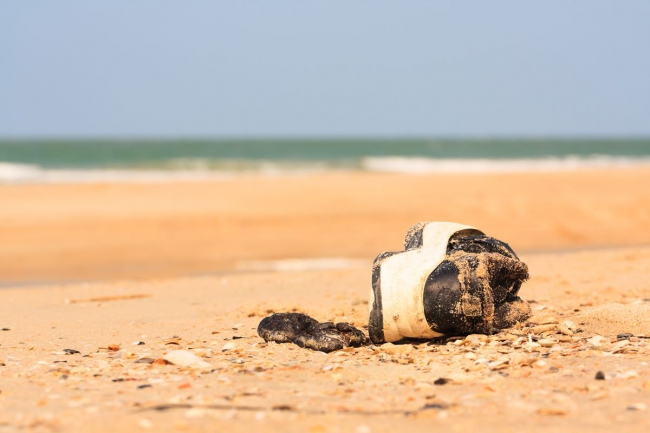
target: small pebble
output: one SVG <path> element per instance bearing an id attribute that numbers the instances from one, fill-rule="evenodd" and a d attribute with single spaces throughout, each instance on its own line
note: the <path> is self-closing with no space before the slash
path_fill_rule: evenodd
<path id="1" fill-rule="evenodd" d="M 537 342 L 543 347 L 551 347 L 558 343 L 558 341 L 554 339 L 541 339 Z"/>
<path id="2" fill-rule="evenodd" d="M 438 378 L 433 382 L 435 386 L 436 385 L 444 385 L 450 382 L 450 380 L 446 378 Z"/>
<path id="3" fill-rule="evenodd" d="M 230 342 L 223 345 L 221 350 L 222 352 L 230 350 L 236 347 L 236 346 L 234 343 Z"/>
<path id="4" fill-rule="evenodd" d="M 598 380 L 605 380 L 605 375 L 602 371 L 598 371 L 595 376 L 595 379 Z"/>
<path id="5" fill-rule="evenodd" d="M 532 367 L 540 369 L 543 368 L 547 365 L 547 362 L 543 360 L 537 360 L 532 363 Z"/>
<path id="6" fill-rule="evenodd" d="M 607 341 L 608 340 L 604 337 L 599 335 L 595 335 L 595 336 L 587 340 L 586 341 L 590 344 L 596 347 L 600 347 L 601 346 L 603 342 Z"/>
<path id="7" fill-rule="evenodd" d="M 138 425 L 142 428 L 146 429 L 150 429 L 154 426 L 153 422 L 149 419 L 145 418 L 143 418 L 138 421 Z"/>

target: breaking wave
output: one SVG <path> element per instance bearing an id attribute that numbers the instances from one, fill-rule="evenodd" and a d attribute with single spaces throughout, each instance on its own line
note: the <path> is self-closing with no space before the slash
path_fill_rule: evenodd
<path id="1" fill-rule="evenodd" d="M 621 168 L 640 166 L 650 166 L 650 158 L 638 158 L 607 156 L 598 156 L 584 157 L 570 156 L 562 158 L 553 157 L 534 159 L 439 159 L 416 157 L 370 157 L 362 159 L 362 165 L 364 170 L 376 172 L 421 174 L 450 173 L 468 174 L 473 173 L 505 173 L 526 172 L 569 171 L 583 169 Z"/>
<path id="2" fill-rule="evenodd" d="M 509 173 L 566 171 L 589 169 L 650 167 L 650 157 L 636 157 L 596 156 L 580 157 L 575 156 L 520 159 L 462 159 L 390 156 L 386 157 L 365 157 L 355 160 L 346 159 L 342 160 L 308 161 L 282 160 L 278 161 L 258 160 L 186 159 L 175 159 L 137 166 L 123 167 L 74 169 L 64 168 L 46 168 L 36 165 L 0 162 L 0 183 L 72 183 L 95 182 L 148 182 L 193 181 L 225 179 L 243 176 L 264 176 L 303 175 L 336 171 L 357 171 L 408 174 L 454 174 Z"/>

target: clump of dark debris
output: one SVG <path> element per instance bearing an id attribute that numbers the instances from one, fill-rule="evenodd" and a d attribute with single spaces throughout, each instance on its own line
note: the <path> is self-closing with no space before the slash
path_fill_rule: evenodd
<path id="1" fill-rule="evenodd" d="M 301 347 L 328 353 L 348 347 L 358 347 L 368 343 L 368 339 L 362 331 L 347 323 L 337 323 L 327 322 L 321 323 L 305 314 L 297 313 L 276 313 L 261 320 L 257 330 L 258 334 L 266 341 L 272 341 L 280 343 L 292 342 Z"/>

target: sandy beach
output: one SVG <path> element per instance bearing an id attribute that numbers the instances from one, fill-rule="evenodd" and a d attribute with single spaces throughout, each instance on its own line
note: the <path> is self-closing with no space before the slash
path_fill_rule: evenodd
<path id="1" fill-rule="evenodd" d="M 486 431 L 612 431 L 648 431 L 650 419 L 650 169 L 610 169 L 527 174 L 399 175 L 343 172 L 301 176 L 245 177 L 206 182 L 0 185 L 0 329 L 0 431 L 242 431 L 373 432 L 401 430 Z M 467 223 L 509 243 L 529 266 L 531 277 L 519 294 L 531 303 L 534 315 L 528 322 L 490 336 L 455 337 L 439 341 L 363 347 L 324 354 L 285 344 L 265 343 L 255 332 L 260 319 L 273 312 L 300 311 L 322 321 L 347 321 L 363 329 L 367 323 L 371 260 L 382 251 L 401 250 L 404 233 L 413 223 L 429 219 Z M 189 350 L 204 362 L 192 368 L 171 364 L 162 359 L 173 350 Z"/>

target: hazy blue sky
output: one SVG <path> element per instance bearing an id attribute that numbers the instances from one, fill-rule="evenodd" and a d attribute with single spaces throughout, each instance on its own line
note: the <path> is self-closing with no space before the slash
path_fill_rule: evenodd
<path id="1" fill-rule="evenodd" d="M 0 2 L 0 136 L 367 136 L 650 135 L 650 1 L 550 1 L 403 1 L 304 0 L 290 1 L 161 1 L 21 1 Z"/>

